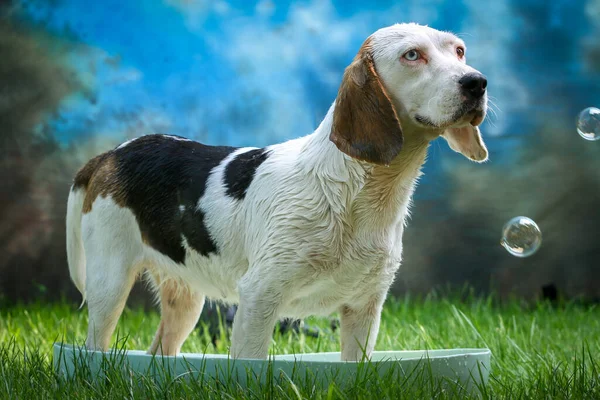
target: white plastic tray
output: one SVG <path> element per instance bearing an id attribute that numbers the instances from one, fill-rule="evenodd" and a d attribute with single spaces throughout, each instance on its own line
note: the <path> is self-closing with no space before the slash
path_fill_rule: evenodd
<path id="1" fill-rule="evenodd" d="M 396 374 L 394 379 L 417 379 L 421 375 L 420 382 L 438 379 L 444 382 L 458 382 L 468 390 L 487 384 L 489 375 L 491 353 L 489 349 L 465 349 L 398 351 L 374 351 L 370 362 L 342 362 L 338 352 L 271 356 L 268 360 L 232 359 L 223 354 L 204 354 L 182 353 L 175 357 L 151 356 L 144 351 L 134 350 L 113 350 L 105 353 L 60 343 L 55 343 L 53 362 L 60 375 L 67 377 L 73 376 L 78 368 L 88 368 L 93 377 L 103 373 L 102 365 L 123 368 L 124 371 L 137 373 L 162 379 L 166 376 L 171 378 L 180 377 L 188 378 L 195 374 L 201 374 L 205 380 L 229 381 L 233 379 L 244 388 L 252 380 L 264 383 L 268 379 L 297 381 L 310 378 L 314 384 L 326 385 L 333 381 L 340 386 L 373 374 L 383 377 L 389 374 Z"/>

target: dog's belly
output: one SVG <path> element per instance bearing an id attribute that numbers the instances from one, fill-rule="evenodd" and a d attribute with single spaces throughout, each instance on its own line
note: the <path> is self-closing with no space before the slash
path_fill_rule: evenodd
<path id="1" fill-rule="evenodd" d="M 212 300 L 218 300 L 228 303 L 238 303 L 239 299 L 237 288 L 237 282 L 244 275 L 248 268 L 247 260 L 229 255 L 214 255 L 204 256 L 189 250 L 184 264 L 177 264 L 150 248 L 146 248 L 146 266 L 154 275 L 158 275 L 161 280 L 168 279 L 173 279 L 188 287 L 193 291 L 200 293 Z"/>
<path id="2" fill-rule="evenodd" d="M 369 279 L 364 279 L 364 274 L 351 274 L 338 271 L 299 283 L 285 294 L 279 317 L 302 318 L 313 316 L 328 316 L 338 311 L 341 306 L 346 305 L 359 304 L 368 300 L 369 295 L 381 277 L 375 271 Z M 150 250 L 151 254 L 148 265 L 152 265 L 154 272 L 160 274 L 162 279 L 175 279 L 186 285 L 194 291 L 204 294 L 207 298 L 235 304 L 239 303 L 238 282 L 248 270 L 248 261 L 242 257 L 233 257 L 229 255 L 212 255 L 208 257 L 192 253 L 187 257 L 185 265 L 176 264 L 160 254 Z"/>

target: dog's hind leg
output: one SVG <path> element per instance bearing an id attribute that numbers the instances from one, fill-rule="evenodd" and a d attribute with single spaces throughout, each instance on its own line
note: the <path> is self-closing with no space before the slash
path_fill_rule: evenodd
<path id="1" fill-rule="evenodd" d="M 88 333 L 86 343 L 88 349 L 101 350 L 106 351 L 110 344 L 110 340 L 127 300 L 128 296 L 140 270 L 143 252 L 141 236 L 134 217 L 128 209 L 117 206 L 110 198 L 96 200 L 91 212 L 82 218 L 82 236 L 86 260 L 85 289 L 88 306 Z"/>
<path id="2" fill-rule="evenodd" d="M 137 274 L 132 265 L 126 262 L 122 258 L 118 257 L 95 257 L 87 262 L 86 292 L 87 296 L 89 320 L 88 325 L 88 334 L 85 346 L 89 349 L 106 351 L 110 344 L 110 340 L 119 318 L 123 310 Z"/>
<path id="3" fill-rule="evenodd" d="M 154 282 L 158 285 L 161 307 L 161 321 L 153 342 L 148 352 L 152 354 L 175 355 L 179 353 L 182 345 L 196 325 L 204 305 L 205 300 L 205 296 L 193 291 L 186 285 L 170 279 L 159 282 Z"/>

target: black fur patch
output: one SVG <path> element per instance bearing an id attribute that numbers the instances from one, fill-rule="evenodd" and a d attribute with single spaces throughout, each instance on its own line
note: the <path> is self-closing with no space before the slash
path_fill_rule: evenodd
<path id="1" fill-rule="evenodd" d="M 237 148 L 226 146 L 208 146 L 194 141 L 180 140 L 162 135 L 148 135 L 137 139 L 123 147 L 112 150 L 116 163 L 117 180 L 126 206 L 132 210 L 136 217 L 146 243 L 178 263 L 185 263 L 185 250 L 182 244 L 182 234 L 191 248 L 205 256 L 219 251 L 204 223 L 204 213 L 196 209 L 198 201 L 205 192 L 208 177 L 212 169 Z"/>
<path id="2" fill-rule="evenodd" d="M 238 155 L 226 165 L 224 176 L 224 182 L 229 196 L 240 200 L 244 198 L 249 187 L 253 179 L 257 169 L 268 157 L 269 152 L 264 149 L 254 149 Z"/>

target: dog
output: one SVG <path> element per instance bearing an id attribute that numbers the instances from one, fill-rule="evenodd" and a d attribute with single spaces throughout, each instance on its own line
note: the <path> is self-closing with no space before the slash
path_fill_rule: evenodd
<path id="1" fill-rule="evenodd" d="M 279 318 L 340 314 L 341 360 L 356 361 L 371 357 L 378 333 L 382 308 L 401 261 L 403 236 L 412 196 L 431 141 L 442 136 L 455 151 L 476 162 L 485 162 L 489 155 L 478 128 L 487 113 L 486 77 L 466 63 L 466 46 L 458 36 L 413 23 L 384 27 L 368 37 L 344 73 L 337 96 L 320 124 L 312 134 L 262 148 L 209 146 L 179 136 L 151 134 L 129 141 L 90 160 L 76 175 L 69 193 L 66 220 L 67 248 L 70 277 L 88 303 L 89 321 L 86 348 L 106 351 L 135 279 L 144 273 L 160 302 L 161 320 L 150 350 L 151 354 L 176 355 L 197 322 L 206 298 L 239 305 L 233 324 L 230 352 L 231 358 L 264 359 L 268 356 L 274 325 Z"/>

